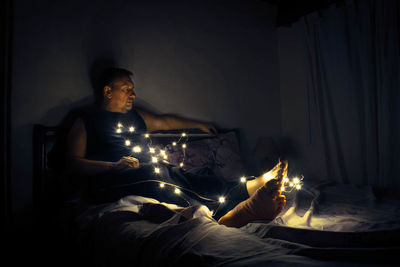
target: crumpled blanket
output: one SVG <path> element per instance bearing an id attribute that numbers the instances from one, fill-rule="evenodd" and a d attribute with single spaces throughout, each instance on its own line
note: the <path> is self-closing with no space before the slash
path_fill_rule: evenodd
<path id="1" fill-rule="evenodd" d="M 365 189 L 350 188 L 346 191 L 338 185 L 332 184 L 305 186 L 305 190 L 311 190 L 312 194 L 306 192 L 288 197 L 288 206 L 277 219 L 267 222 L 253 222 L 239 229 L 219 225 L 212 217 L 208 208 L 204 206 L 180 207 L 172 204 L 162 203 L 154 199 L 137 196 L 128 196 L 116 202 L 90 208 L 79 217 L 77 221 L 81 229 L 81 245 L 93 265 L 98 266 L 171 266 L 196 264 L 196 266 L 258 266 L 270 265 L 274 266 L 303 265 L 330 266 L 356 266 L 361 263 L 370 266 L 380 266 L 384 264 L 397 264 L 388 257 L 399 252 L 399 232 L 395 226 L 398 221 L 390 212 L 397 212 L 397 207 L 388 203 L 377 203 L 371 195 L 366 194 Z M 381 216 L 385 212 L 389 214 L 386 218 L 397 222 L 388 228 L 387 223 Z M 364 223 L 364 230 L 355 231 L 364 217 L 372 220 Z M 376 207 L 370 215 L 365 212 L 366 207 Z M 388 246 L 387 240 L 394 241 Z M 325 222 L 325 228 L 319 227 Z M 332 212 L 331 219 L 327 212 Z"/>
<path id="2" fill-rule="evenodd" d="M 377 197 L 371 186 L 360 186 L 341 184 L 330 181 L 308 181 L 303 185 L 303 189 L 295 194 L 287 196 L 287 204 L 280 217 L 279 223 L 284 226 L 325 231 L 346 232 L 359 232 L 383 230 L 400 229 L 400 196 L 396 197 L 386 197 L 381 198 Z"/>

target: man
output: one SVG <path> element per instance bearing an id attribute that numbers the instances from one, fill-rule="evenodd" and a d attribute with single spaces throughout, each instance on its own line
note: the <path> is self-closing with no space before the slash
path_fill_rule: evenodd
<path id="1" fill-rule="evenodd" d="M 69 149 L 70 163 L 73 169 L 77 169 L 82 173 L 92 175 L 102 171 L 114 168 L 138 167 L 139 163 L 137 159 L 130 157 L 125 157 L 116 162 L 96 161 L 85 159 L 86 137 L 86 130 L 82 119 L 77 119 L 72 128 L 68 137 Z M 128 71 L 120 69 L 111 69 L 105 76 L 103 83 L 103 101 L 101 105 L 101 109 L 111 112 L 126 114 L 133 108 L 133 102 L 136 95 L 134 89 L 134 84 L 130 77 L 132 73 Z M 212 124 L 189 120 L 184 119 L 172 116 L 159 115 L 155 115 L 143 110 L 137 110 L 140 115 L 144 120 L 147 132 L 151 132 L 159 130 L 185 129 L 192 128 L 197 128 L 211 134 L 216 134 L 216 129 Z"/>
<path id="2" fill-rule="evenodd" d="M 140 182 L 153 177 L 152 170 L 147 163 L 148 159 L 145 154 L 132 157 L 127 155 L 125 148 L 117 145 L 122 137 L 116 135 L 114 126 L 118 123 L 122 125 L 134 125 L 135 132 L 143 133 L 164 130 L 196 128 L 213 135 L 217 134 L 216 128 L 212 124 L 165 115 L 156 115 L 144 110 L 133 108 L 133 103 L 136 96 L 134 89 L 135 85 L 131 78 L 132 73 L 128 70 L 113 68 L 105 72 L 102 77 L 102 100 L 101 107 L 95 112 L 84 115 L 75 121 L 67 137 L 67 145 L 68 167 L 73 173 L 88 177 L 96 184 L 100 184 L 103 188 L 108 186 L 113 187 L 117 183 L 125 184 L 133 181 Z M 220 223 L 229 226 L 239 227 L 250 221 L 264 219 L 274 219 L 283 208 L 286 202 L 284 196 L 280 195 L 281 180 L 276 180 L 266 183 L 261 176 L 254 180 L 247 183 L 245 192 L 239 192 L 236 199 L 241 203 L 219 219 Z M 193 179 L 187 174 L 165 167 L 164 173 L 171 183 L 179 183 L 185 186 L 193 186 Z M 135 186 L 126 191 L 117 194 L 120 198 L 125 194 L 146 194 L 155 198 L 153 189 L 149 186 L 145 187 Z M 281 169 L 281 173 L 287 171 L 287 162 L 273 170 L 275 176 Z M 221 185 L 214 179 L 210 184 L 210 191 Z M 143 142 L 137 136 L 135 142 Z"/>

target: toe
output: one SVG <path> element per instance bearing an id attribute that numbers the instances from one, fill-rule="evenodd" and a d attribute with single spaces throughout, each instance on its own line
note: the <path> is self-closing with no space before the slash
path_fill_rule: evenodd
<path id="1" fill-rule="evenodd" d="M 286 199 L 284 195 L 281 195 L 277 197 L 276 200 L 275 200 L 278 205 L 284 205 L 286 203 Z"/>
<path id="2" fill-rule="evenodd" d="M 285 195 L 279 195 L 276 200 L 279 202 L 287 201 L 286 200 L 286 199 Z"/>

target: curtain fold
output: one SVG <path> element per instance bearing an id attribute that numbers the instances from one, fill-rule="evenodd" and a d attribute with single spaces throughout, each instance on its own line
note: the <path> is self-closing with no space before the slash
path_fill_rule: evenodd
<path id="1" fill-rule="evenodd" d="M 307 72 L 308 72 L 306 93 L 308 116 L 309 142 L 313 143 L 318 136 L 322 140 L 327 177 L 344 183 L 367 184 L 385 187 L 392 185 L 400 185 L 399 171 L 400 165 L 398 161 L 400 154 L 400 107 L 399 86 L 400 82 L 399 63 L 399 4 L 397 0 L 374 1 L 363 1 L 349 0 L 340 8 L 335 7 L 305 16 L 301 22 L 303 24 Z"/>

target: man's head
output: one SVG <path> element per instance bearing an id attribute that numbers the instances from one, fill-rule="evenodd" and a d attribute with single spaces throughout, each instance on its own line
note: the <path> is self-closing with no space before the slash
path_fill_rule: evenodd
<path id="1" fill-rule="evenodd" d="M 107 110 L 114 112 L 118 112 L 125 113 L 132 109 L 133 101 L 136 96 L 134 90 L 134 83 L 131 78 L 133 74 L 129 71 L 124 69 L 116 68 L 112 68 L 107 70 L 103 73 L 101 81 L 101 85 L 103 92 L 103 107 Z"/>

